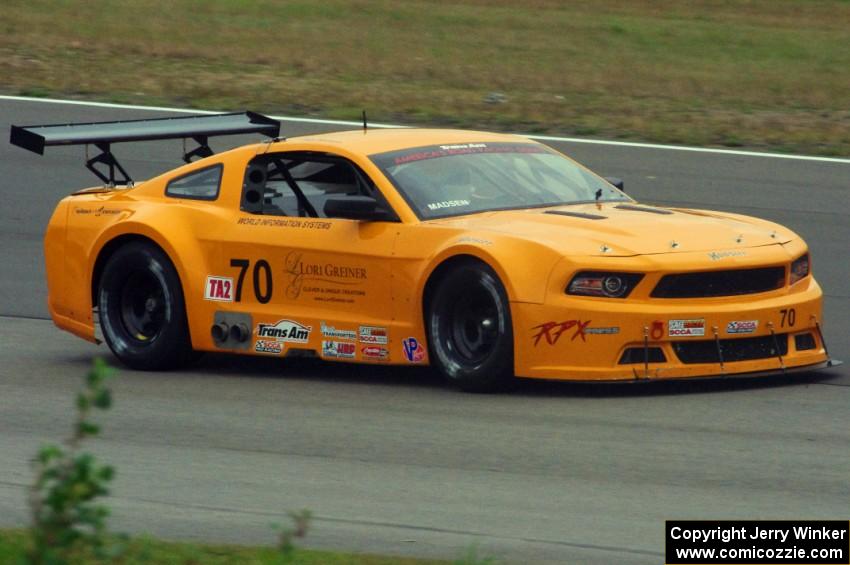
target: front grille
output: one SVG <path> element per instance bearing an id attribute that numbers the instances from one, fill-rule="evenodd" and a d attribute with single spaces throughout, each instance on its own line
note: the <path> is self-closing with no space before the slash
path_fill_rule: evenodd
<path id="1" fill-rule="evenodd" d="M 646 362 L 651 363 L 666 363 L 666 357 L 662 349 L 657 347 L 648 347 L 645 351 L 643 347 L 631 347 L 624 351 L 619 361 L 619 365 L 628 364 L 642 364 Z"/>
<path id="2" fill-rule="evenodd" d="M 795 335 L 795 346 L 797 351 L 811 350 L 816 348 L 816 343 L 814 337 L 811 333 L 807 333 L 803 334 Z"/>
<path id="3" fill-rule="evenodd" d="M 788 350 L 788 334 L 776 334 L 776 340 L 771 335 L 760 337 L 725 339 L 719 340 L 724 362 L 744 361 L 777 357 L 776 345 L 778 344 L 780 355 L 785 356 Z M 672 343 L 673 348 L 680 361 L 686 364 L 709 363 L 719 363 L 720 361 L 715 340 L 701 340 L 697 341 L 678 341 Z"/>
<path id="4" fill-rule="evenodd" d="M 783 287 L 785 283 L 785 267 L 769 267 L 763 268 L 736 270 L 699 272 L 691 273 L 664 275 L 650 295 L 654 298 L 692 298 L 729 296 L 751 294 L 770 291 Z"/>

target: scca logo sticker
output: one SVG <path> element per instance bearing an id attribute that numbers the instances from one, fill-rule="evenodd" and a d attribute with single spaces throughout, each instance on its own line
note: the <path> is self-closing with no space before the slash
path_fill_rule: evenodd
<path id="1" fill-rule="evenodd" d="M 228 277 L 207 276 L 204 297 L 207 300 L 233 302 L 233 279 Z"/>
<path id="2" fill-rule="evenodd" d="M 405 357 L 408 362 L 415 363 L 423 362 L 424 356 L 424 350 L 416 338 L 411 337 L 403 340 L 403 349 Z"/>

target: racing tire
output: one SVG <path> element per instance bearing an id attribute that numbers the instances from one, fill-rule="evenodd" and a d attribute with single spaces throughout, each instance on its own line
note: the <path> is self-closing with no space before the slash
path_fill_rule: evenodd
<path id="1" fill-rule="evenodd" d="M 509 303 L 503 286 L 495 272 L 488 266 L 473 261 L 455 267 L 438 281 L 427 307 L 427 325 L 430 359 L 450 383 L 467 392 L 493 392 L 507 390 L 515 385 L 514 369 L 513 330 Z"/>
<path id="2" fill-rule="evenodd" d="M 118 249 L 108 260 L 103 270 L 98 289 L 98 308 L 102 333 L 113 354 L 124 364 L 133 369 L 152 371 L 181 367 L 194 359 L 188 328 L 184 298 L 178 274 L 166 254 L 155 246 L 142 242 L 132 242 Z"/>

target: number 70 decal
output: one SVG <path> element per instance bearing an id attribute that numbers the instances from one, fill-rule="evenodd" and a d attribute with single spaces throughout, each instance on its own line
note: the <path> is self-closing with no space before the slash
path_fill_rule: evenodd
<path id="1" fill-rule="evenodd" d="M 273 279 L 271 269 L 269 264 L 266 260 L 260 259 L 254 263 L 252 271 L 253 292 L 256 299 L 259 303 L 264 304 L 269 302 L 273 293 Z M 230 264 L 231 267 L 238 267 L 240 270 L 237 279 L 235 289 L 235 302 L 241 302 L 243 285 L 251 263 L 249 259 L 231 259 Z"/>
<path id="2" fill-rule="evenodd" d="M 781 309 L 780 312 L 781 316 L 781 320 L 780 327 L 794 327 L 796 320 L 796 312 L 794 308 L 787 309 Z"/>

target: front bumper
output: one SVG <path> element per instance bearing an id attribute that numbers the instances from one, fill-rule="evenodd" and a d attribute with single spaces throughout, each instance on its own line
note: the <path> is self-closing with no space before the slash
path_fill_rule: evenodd
<path id="1" fill-rule="evenodd" d="M 518 376 L 547 379 L 587 381 L 665 379 L 782 373 L 790 370 L 824 368 L 829 360 L 822 333 L 822 292 L 816 281 L 810 276 L 790 289 L 758 295 L 686 300 L 643 299 L 639 300 L 600 299 L 551 294 L 545 304 L 512 303 L 515 349 L 515 371 Z"/>

